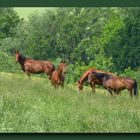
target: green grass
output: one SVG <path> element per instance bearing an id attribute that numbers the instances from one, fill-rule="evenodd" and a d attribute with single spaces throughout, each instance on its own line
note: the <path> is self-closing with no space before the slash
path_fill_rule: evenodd
<path id="1" fill-rule="evenodd" d="M 140 104 L 139 99 L 131 99 L 128 93 L 124 92 L 120 95 L 115 97 L 111 97 L 106 90 L 96 88 L 96 94 L 93 94 L 90 87 L 85 87 L 82 93 L 77 92 L 76 86 L 71 84 L 65 85 L 64 89 L 58 88 L 60 89 L 55 90 L 51 85 L 47 78 L 42 78 L 38 76 L 33 75 L 29 81 L 25 74 L 20 74 L 2 73 L 1 71 L 0 76 L 0 132 L 140 132 Z"/>

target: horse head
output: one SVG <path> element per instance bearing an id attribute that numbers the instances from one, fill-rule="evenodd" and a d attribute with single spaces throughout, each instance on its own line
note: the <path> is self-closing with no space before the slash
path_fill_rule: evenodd
<path id="1" fill-rule="evenodd" d="M 79 80 L 76 84 L 79 91 L 83 89 L 83 85 Z"/>
<path id="2" fill-rule="evenodd" d="M 64 74 L 67 73 L 67 69 L 66 62 L 63 60 L 62 59 L 58 67 L 58 70 L 62 71 Z"/>
<path id="3" fill-rule="evenodd" d="M 27 58 L 21 54 L 19 53 L 20 52 L 15 50 L 15 56 L 16 62 L 17 62 L 21 63 L 22 61 L 22 63 L 25 62 L 25 61 Z"/>
<path id="4" fill-rule="evenodd" d="M 16 50 L 14 51 L 15 55 L 16 62 L 20 61 L 19 60 L 20 55 L 19 51 Z"/>
<path id="5" fill-rule="evenodd" d="M 66 63 L 66 61 L 62 59 L 60 62 L 61 63 Z"/>

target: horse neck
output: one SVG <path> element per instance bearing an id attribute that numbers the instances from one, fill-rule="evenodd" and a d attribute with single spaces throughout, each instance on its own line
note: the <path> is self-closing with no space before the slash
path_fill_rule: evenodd
<path id="1" fill-rule="evenodd" d="M 87 80 L 88 77 L 89 76 L 84 74 L 80 79 L 79 81 L 82 85 L 83 83 L 84 82 Z"/>
<path id="2" fill-rule="evenodd" d="M 58 77 L 61 77 L 63 73 L 61 69 L 58 69 Z"/>
<path id="3" fill-rule="evenodd" d="M 26 60 L 25 56 L 23 59 L 21 56 L 20 56 L 18 61 L 21 66 L 23 71 L 24 71 L 24 64 Z"/>

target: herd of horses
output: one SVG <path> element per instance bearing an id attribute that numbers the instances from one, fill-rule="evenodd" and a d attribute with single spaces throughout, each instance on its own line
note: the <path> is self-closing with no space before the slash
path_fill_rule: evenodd
<path id="1" fill-rule="evenodd" d="M 85 82 L 88 82 L 92 89 L 95 94 L 95 85 L 100 85 L 106 89 L 107 90 L 108 90 L 111 95 L 117 95 L 119 94 L 121 90 L 127 89 L 128 90 L 131 97 L 136 96 L 138 96 L 138 90 L 137 81 L 134 79 L 127 77 L 120 77 L 116 75 L 113 73 L 100 70 L 99 70 L 95 68 L 91 68 L 84 72 L 84 73 L 80 78 L 78 82 L 77 83 L 77 87 L 79 91 L 81 91 Z M 49 61 L 41 60 L 34 60 L 30 58 L 27 58 L 20 53 L 19 51 L 15 51 L 15 55 L 16 63 L 17 61 L 20 65 L 22 70 L 26 73 L 30 80 L 30 75 L 31 73 L 36 74 L 45 73 L 48 75 L 48 79 L 50 80 L 52 85 L 56 88 L 60 86 L 63 87 L 64 87 L 65 75 L 67 71 L 67 66 L 65 61 L 63 60 L 62 59 L 57 68 Z"/>

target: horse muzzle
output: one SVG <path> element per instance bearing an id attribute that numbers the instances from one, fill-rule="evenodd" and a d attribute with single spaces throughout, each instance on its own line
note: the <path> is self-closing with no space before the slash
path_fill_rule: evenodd
<path id="1" fill-rule="evenodd" d="M 64 74 L 67 74 L 69 72 L 65 71 L 64 70 Z"/>

